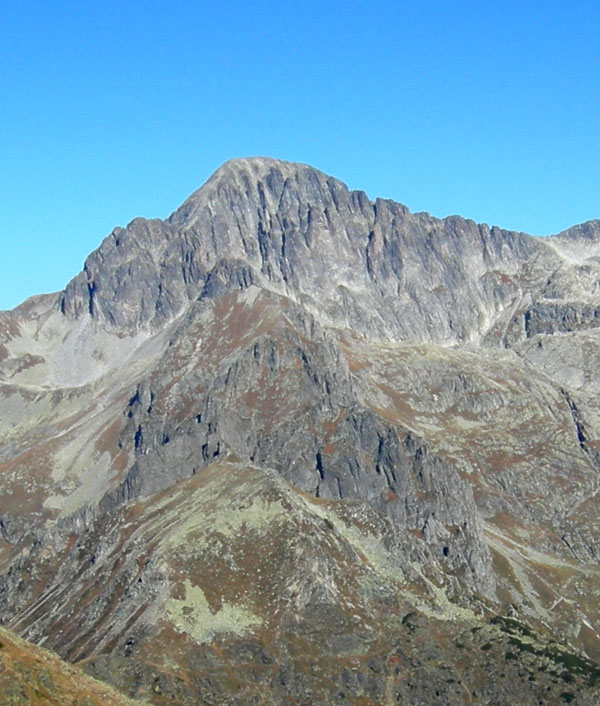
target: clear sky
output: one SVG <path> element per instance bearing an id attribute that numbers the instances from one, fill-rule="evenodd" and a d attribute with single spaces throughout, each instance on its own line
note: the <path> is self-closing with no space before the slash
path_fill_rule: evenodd
<path id="1" fill-rule="evenodd" d="M 263 155 L 309 163 L 374 196 L 385 196 L 440 217 L 454 213 L 507 228 L 545 235 L 600 215 L 600 7 L 593 1 L 431 0 L 262 2 L 147 0 L 89 2 L 56 0 L 3 0 L 0 9 L 0 309 L 12 307 L 31 294 L 61 289 L 81 268 L 85 257 L 115 225 L 125 225 L 135 216 L 166 217 L 224 161 L 235 156 Z"/>

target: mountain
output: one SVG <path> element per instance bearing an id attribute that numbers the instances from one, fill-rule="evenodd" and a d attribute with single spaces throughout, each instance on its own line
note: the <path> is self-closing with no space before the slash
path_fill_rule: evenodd
<path id="1" fill-rule="evenodd" d="M 0 317 L 0 619 L 6 626 L 130 695 L 157 704 L 515 704 L 554 703 L 597 704 L 600 695 L 599 572 L 600 520 L 596 498 L 600 483 L 600 221 L 592 221 L 544 240 L 455 217 L 440 220 L 388 200 L 372 200 L 309 166 L 253 157 L 229 161 L 165 221 L 137 219 L 110 234 L 61 293 L 31 298 Z"/>

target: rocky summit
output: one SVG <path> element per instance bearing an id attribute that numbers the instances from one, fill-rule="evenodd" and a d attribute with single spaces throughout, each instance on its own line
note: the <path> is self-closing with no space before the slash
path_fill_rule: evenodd
<path id="1" fill-rule="evenodd" d="M 451 217 L 440 220 L 388 200 L 375 200 L 308 166 L 261 158 L 228 161 L 166 220 L 137 219 L 109 234 L 62 293 L 33 297 L 0 318 L 0 622 L 12 633 L 0 633 L 0 702 L 30 694 L 30 703 L 96 704 L 105 681 L 129 698 L 155 704 L 244 706 L 248 704 L 392 706 L 599 704 L 600 684 L 600 220 L 543 239 Z M 57 660 L 30 642 L 57 653 L 78 675 L 71 697 L 43 660 Z M 42 672 L 63 691 L 46 689 Z"/>

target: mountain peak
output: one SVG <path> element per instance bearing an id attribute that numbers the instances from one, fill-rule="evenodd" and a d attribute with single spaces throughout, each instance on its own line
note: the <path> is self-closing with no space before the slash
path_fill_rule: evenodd
<path id="1" fill-rule="evenodd" d="M 600 220 L 596 219 L 593 219 L 571 227 L 561 232 L 553 237 L 568 240 L 574 240 L 591 241 L 595 242 L 600 241 Z"/>
<path id="2" fill-rule="evenodd" d="M 237 288 L 248 281 L 297 301 L 310 302 L 312 309 L 327 323 L 347 327 L 382 339 L 435 340 L 453 344 L 480 337 L 488 319 L 479 312 L 495 312 L 495 295 L 478 281 L 492 269 L 512 277 L 531 254 L 543 248 L 533 237 L 486 228 L 457 216 L 442 221 L 425 214 L 411 214 L 405 206 L 388 200 L 371 201 L 364 192 L 350 191 L 344 183 L 308 165 L 261 157 L 229 159 L 165 221 L 137 219 L 123 229 L 116 229 L 86 261 L 84 271 L 69 284 L 60 302 L 62 313 L 78 317 L 87 312 L 93 317 L 131 331 L 150 324 L 154 328 L 181 314 L 190 303 L 214 290 L 206 282 L 228 272 L 226 287 Z M 425 324 L 420 313 L 425 301 L 437 324 L 433 327 Z"/>
<path id="3" fill-rule="evenodd" d="M 249 156 L 247 157 L 235 157 L 225 161 L 222 165 L 215 170 L 213 176 L 221 173 L 236 172 L 246 170 L 250 170 L 258 174 L 269 170 L 275 168 L 282 170 L 289 170 L 293 171 L 300 167 L 314 169 L 308 165 L 269 157 L 263 156 Z"/>
<path id="4" fill-rule="evenodd" d="M 265 157 L 257 156 L 255 157 L 232 158 L 221 165 L 200 188 L 193 192 L 173 214 L 169 217 L 168 221 L 179 226 L 188 226 L 197 216 L 199 211 L 206 203 L 207 199 L 211 200 L 215 198 L 227 202 L 235 192 L 255 200 L 260 199 L 261 193 L 270 192 L 278 196 L 286 184 L 295 184 L 295 188 L 301 189 L 308 184 L 335 184 L 336 189 L 348 191 L 348 187 L 340 181 L 331 177 L 309 165 Z"/>
<path id="5" fill-rule="evenodd" d="M 275 169 L 288 176 L 302 172 L 308 171 L 320 174 L 326 178 L 331 178 L 313 166 L 303 163 L 284 160 L 263 156 L 248 156 L 231 158 L 218 167 L 209 178 L 209 182 L 213 179 L 242 174 L 242 173 L 251 174 L 260 179 L 264 178 L 271 171 Z"/>

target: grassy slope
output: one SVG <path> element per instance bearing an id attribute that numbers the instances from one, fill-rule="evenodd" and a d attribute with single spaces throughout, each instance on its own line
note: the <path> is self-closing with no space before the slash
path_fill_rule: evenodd
<path id="1" fill-rule="evenodd" d="M 117 692 L 111 687 L 88 676 L 79 669 L 64 662 L 51 652 L 23 640 L 4 628 L 0 628 L 0 699 L 2 704 L 14 706 L 26 705 L 33 706 L 132 706 L 143 702 L 130 700 Z"/>

